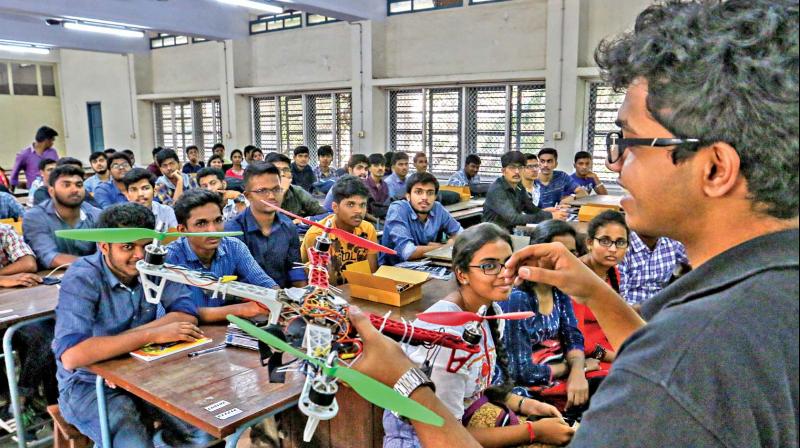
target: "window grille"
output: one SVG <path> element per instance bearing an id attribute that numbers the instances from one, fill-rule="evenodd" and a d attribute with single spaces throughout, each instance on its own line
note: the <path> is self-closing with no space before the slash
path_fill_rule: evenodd
<path id="1" fill-rule="evenodd" d="M 586 150 L 593 154 L 593 170 L 603 182 L 616 182 L 618 174 L 607 169 L 605 165 L 607 155 L 605 140 L 607 133 L 619 129 L 616 125 L 617 112 L 621 105 L 624 98 L 625 92 L 616 93 L 609 85 L 598 82 L 591 82 L 589 88 L 589 97 L 588 101 Z"/>
<path id="2" fill-rule="evenodd" d="M 444 9 L 454 7 L 459 7 L 463 5 L 463 0 L 388 0 L 388 14 L 390 15 L 415 12 L 440 9 Z"/>
<path id="3" fill-rule="evenodd" d="M 510 149 L 525 152 L 536 152 L 541 149 L 544 143 L 545 109 L 545 84 L 512 86 L 511 117 L 511 132 Z"/>
<path id="4" fill-rule="evenodd" d="M 249 22 L 250 28 L 250 34 L 258 34 L 302 27 L 302 13 L 298 11 L 292 11 L 274 15 L 264 15 L 260 16 L 255 20 Z"/>
<path id="5" fill-rule="evenodd" d="M 154 103 L 154 124 L 156 145 L 175 150 L 183 163 L 185 155 L 184 151 L 186 146 L 195 144 L 202 150 L 201 159 L 210 154 L 214 144 L 222 141 L 222 125 L 220 100 L 213 99 L 180 100 Z"/>
<path id="6" fill-rule="evenodd" d="M 461 111 L 462 89 L 456 88 L 430 89 L 427 96 L 426 139 L 426 145 L 425 149 L 432 168 L 431 172 L 438 175 L 449 175 L 459 169 L 461 156 Z"/>

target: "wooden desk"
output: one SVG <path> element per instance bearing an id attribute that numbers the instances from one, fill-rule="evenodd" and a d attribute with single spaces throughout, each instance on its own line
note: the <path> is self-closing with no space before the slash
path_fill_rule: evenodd
<path id="1" fill-rule="evenodd" d="M 570 205 L 576 206 L 591 205 L 609 207 L 616 207 L 621 208 L 621 201 L 624 196 L 610 195 L 590 195 L 583 198 L 573 200 Z"/>

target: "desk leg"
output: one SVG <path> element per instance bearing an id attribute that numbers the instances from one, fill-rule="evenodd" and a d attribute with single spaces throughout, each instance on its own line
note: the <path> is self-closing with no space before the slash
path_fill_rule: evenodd
<path id="1" fill-rule="evenodd" d="M 292 401 L 264 415 L 255 418 L 239 426 L 234 433 L 226 437 L 226 448 L 236 448 L 239 440 L 243 433 L 248 429 L 266 419 L 297 405 L 297 401 Z"/>
<path id="2" fill-rule="evenodd" d="M 3 337 L 3 353 L 5 360 L 6 370 L 13 415 L 16 423 L 16 428 L 18 444 L 19 448 L 25 448 L 27 445 L 24 425 L 22 421 L 22 414 L 19 399 L 19 394 L 15 368 L 16 367 L 13 354 L 12 339 L 14 334 L 23 326 L 54 318 L 51 316 L 45 316 L 37 318 L 19 322 L 9 327 L 6 331 Z M 39 444 L 43 444 L 50 441 L 51 437 L 36 442 Z"/>
<path id="3" fill-rule="evenodd" d="M 107 412 L 107 405 L 104 384 L 104 380 L 100 375 L 96 375 L 96 392 L 98 407 L 98 415 L 101 432 L 101 440 L 103 448 L 111 448 L 111 442 L 110 431 Z"/>

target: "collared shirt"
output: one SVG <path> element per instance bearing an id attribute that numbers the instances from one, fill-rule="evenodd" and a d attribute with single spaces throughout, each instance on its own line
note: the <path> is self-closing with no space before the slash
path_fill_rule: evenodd
<path id="1" fill-rule="evenodd" d="M 542 209 L 554 207 L 565 197 L 570 195 L 575 192 L 576 185 L 572 182 L 572 178 L 566 173 L 562 171 L 554 170 L 550 182 L 546 185 L 542 184 L 538 179 L 534 181 L 540 188 L 540 198 L 537 206 Z"/>
<path id="2" fill-rule="evenodd" d="M 122 203 L 127 203 L 128 201 L 127 197 L 119 189 L 113 179 L 100 183 L 97 187 L 94 194 L 94 198 L 98 205 L 104 209 L 112 205 Z"/>
<path id="3" fill-rule="evenodd" d="M 151 206 L 151 210 L 155 216 L 157 222 L 161 222 L 166 224 L 168 229 L 176 228 L 178 224 L 174 211 L 172 207 L 161 204 L 155 201 L 152 201 Z"/>
<path id="4" fill-rule="evenodd" d="M 493 182 L 488 191 L 484 205 L 483 222 L 492 222 L 509 231 L 513 231 L 514 226 L 536 223 L 552 218 L 552 214 L 539 209 L 532 202 L 524 188 L 519 184 L 513 187 L 501 176 Z"/>
<path id="5" fill-rule="evenodd" d="M 35 195 L 39 188 L 45 186 L 42 176 L 38 176 L 28 185 L 28 198 L 27 202 L 29 207 L 32 207 L 37 204 L 36 200 Z"/>
<path id="6" fill-rule="evenodd" d="M 211 266 L 206 268 L 192 249 L 187 238 L 183 237 L 167 245 L 168 254 L 165 262 L 209 274 L 216 278 L 228 275 L 237 275 L 238 281 L 268 288 L 276 287 L 277 285 L 263 270 L 257 263 L 243 242 L 235 238 L 226 237 L 222 239 L 212 259 Z M 197 287 L 191 287 L 191 299 L 198 308 L 207 307 L 216 307 L 225 305 L 221 293 L 212 299 L 214 293 Z"/>
<path id="7" fill-rule="evenodd" d="M 58 304 L 55 311 L 56 317 L 55 335 L 52 345 L 57 364 L 57 376 L 62 399 L 66 398 L 64 392 L 76 381 L 94 384 L 95 376 L 85 368 L 79 368 L 72 371 L 65 369 L 60 359 L 64 352 L 87 339 L 94 337 L 117 335 L 155 320 L 157 306 L 146 301 L 144 297 L 143 288 L 137 276 L 135 285 L 129 287 L 120 282 L 108 267 L 101 252 L 84 257 L 72 264 L 63 277 L 60 287 Z M 161 305 L 169 312 L 182 312 L 196 317 L 198 315 L 196 307 L 189 298 L 189 290 L 187 286 L 167 281 L 161 297 Z"/>
<path id="8" fill-rule="evenodd" d="M 312 169 L 317 180 L 314 184 L 314 189 L 319 192 L 324 193 L 329 193 L 339 176 L 334 168 L 329 166 L 328 174 L 323 173 L 320 166 L 316 166 Z M 328 208 L 326 205 L 326 209 Z M 327 195 L 326 198 L 327 201 Z"/>
<path id="9" fill-rule="evenodd" d="M 11 218 L 15 219 L 20 218 L 24 215 L 24 209 L 14 196 L 9 193 L 4 192 L 0 192 L 0 219 L 7 219 Z"/>
<path id="10" fill-rule="evenodd" d="M 326 214 L 327 212 L 319 203 L 315 198 L 302 188 L 296 185 L 290 185 L 288 190 L 285 192 L 282 207 L 283 208 L 295 214 L 305 217 Z"/>
<path id="11" fill-rule="evenodd" d="M 373 201 L 379 204 L 386 204 L 390 198 L 389 193 L 389 189 L 385 181 L 381 180 L 381 181 L 378 185 L 370 174 L 366 179 L 363 180 L 368 190 Z"/>
<path id="12" fill-rule="evenodd" d="M 107 181 L 102 180 L 98 174 L 94 174 L 94 175 L 88 178 L 84 182 L 84 187 L 87 193 L 94 193 L 95 189 L 102 183 Z M 110 176 L 108 180 L 111 180 Z"/>
<path id="13" fill-rule="evenodd" d="M 173 206 L 175 201 L 172 197 L 176 189 L 176 187 L 167 177 L 162 175 L 156 181 L 155 192 L 154 194 L 155 200 L 165 205 Z M 197 180 L 187 174 L 182 174 L 183 178 L 183 185 L 184 191 L 198 187 Z"/>
<path id="14" fill-rule="evenodd" d="M 292 179 L 292 184 L 299 186 L 310 193 L 313 192 L 313 185 L 317 180 L 313 170 L 309 164 L 302 168 L 301 168 L 294 162 L 290 163 L 293 178 Z"/>
<path id="15" fill-rule="evenodd" d="M 243 235 L 235 237 L 245 243 L 258 264 L 262 267 L 266 274 L 282 287 L 290 287 L 292 282 L 304 281 L 308 278 L 303 268 L 296 265 L 300 260 L 300 242 L 298 232 L 291 219 L 280 213 L 276 213 L 271 227 L 269 236 L 264 236 L 250 208 L 248 208 L 234 218 L 226 222 L 225 231 L 243 231 Z"/>
<path id="16" fill-rule="evenodd" d="M 331 257 L 331 264 L 332 268 L 329 272 L 331 285 L 339 285 L 345 282 L 342 272 L 347 265 L 357 262 L 367 260 L 367 255 L 376 253 L 375 252 L 339 239 L 333 235 L 328 235 L 332 243 L 329 250 Z M 300 251 L 303 262 L 308 262 L 308 248 L 314 247 L 316 238 L 322 234 L 322 229 L 316 226 L 310 228 L 307 232 L 303 240 Z M 362 222 L 354 229 L 352 233 L 360 237 L 377 243 L 377 233 L 373 225 L 366 220 L 362 220 Z M 336 223 L 335 215 L 330 215 L 320 222 L 323 226 L 336 228 Z"/>
<path id="17" fill-rule="evenodd" d="M 642 315 L 649 322 L 629 337 L 619 350 L 612 369 L 595 395 L 570 446 L 581 447 L 616 446 L 779 447 L 797 446 L 798 436 L 798 352 L 798 316 L 800 237 L 797 228 L 758 237 L 728 249 L 680 278 L 642 305 Z M 636 430 L 631 431 L 630 422 L 636 422 Z"/>
<path id="18" fill-rule="evenodd" d="M 161 176 L 162 174 L 158 165 L 154 162 L 149 164 L 146 168 L 147 170 L 157 177 Z"/>
<path id="19" fill-rule="evenodd" d="M 26 211 L 23 221 L 23 235 L 26 243 L 30 245 L 36 255 L 40 268 L 45 269 L 49 268 L 54 258 L 60 253 L 78 256 L 83 256 L 95 253 L 97 243 L 59 238 L 53 233 L 57 230 L 95 228 L 101 211 L 85 202 L 80 205 L 80 217 L 75 227 L 70 227 L 58 214 L 52 200 L 48 200 Z"/>
<path id="20" fill-rule="evenodd" d="M 570 174 L 570 178 L 576 188 L 582 187 L 587 193 L 591 193 L 591 192 L 596 190 L 597 185 L 593 177 L 584 178 L 580 177 L 577 173 Z"/>
<path id="21" fill-rule="evenodd" d="M 464 170 L 459 170 L 451 175 L 448 180 L 447 185 L 452 186 L 468 186 L 472 187 L 477 186 L 480 182 L 480 176 L 478 175 L 470 178 Z"/>
<path id="22" fill-rule="evenodd" d="M 620 280 L 620 294 L 631 304 L 642 303 L 663 289 L 669 281 L 676 267 L 682 263 L 687 264 L 689 263 L 683 244 L 665 237 L 658 238 L 655 248 L 651 251 L 638 236 L 635 232 L 631 231 L 630 236 L 629 247 L 623 260 L 619 266 Z"/>
<path id="23" fill-rule="evenodd" d="M 13 263 L 26 255 L 35 256 L 32 250 L 24 241 L 22 237 L 18 235 L 12 226 L 5 224 L 0 224 L 0 268 L 4 267 Z"/>
<path id="24" fill-rule="evenodd" d="M 533 182 L 530 189 L 523 187 L 526 191 L 533 204 L 535 205 L 539 203 L 540 194 L 541 194 L 540 190 L 540 186 L 535 183 L 537 182 Z"/>
<path id="25" fill-rule="evenodd" d="M 393 265 L 409 259 L 418 246 L 423 246 L 433 242 L 442 242 L 443 236 L 449 238 L 463 231 L 462 227 L 438 201 L 435 202 L 424 223 L 420 221 L 418 216 L 407 199 L 393 202 L 388 209 L 381 244 L 396 251 L 397 256 L 379 253 L 379 261 L 381 265 Z"/>
<path id="26" fill-rule="evenodd" d="M 401 179 L 396 173 L 392 173 L 392 174 L 383 179 L 388 188 L 390 198 L 404 198 L 406 193 L 406 187 L 405 180 Z"/>
<path id="27" fill-rule="evenodd" d="M 12 186 L 18 185 L 20 171 L 24 171 L 27 181 L 29 182 L 41 175 L 38 167 L 41 160 L 50 159 L 57 161 L 59 157 L 57 150 L 53 147 L 42 152 L 41 156 L 37 153 L 32 145 L 18 152 L 14 163 L 10 180 Z"/>

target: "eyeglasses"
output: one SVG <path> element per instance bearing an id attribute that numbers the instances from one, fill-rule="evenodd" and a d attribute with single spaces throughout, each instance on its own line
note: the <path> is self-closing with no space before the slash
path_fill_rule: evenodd
<path id="1" fill-rule="evenodd" d="M 484 275 L 497 275 L 505 269 L 505 264 L 498 262 L 488 262 L 477 265 L 469 265 L 469 267 L 474 268 L 480 268 Z"/>
<path id="2" fill-rule="evenodd" d="M 598 241 L 601 246 L 609 248 L 613 245 L 620 249 L 627 247 L 629 243 L 626 239 L 613 240 L 607 237 L 603 237 L 601 238 L 594 238 L 594 240 Z"/>
<path id="3" fill-rule="evenodd" d="M 283 190 L 280 186 L 278 186 L 271 189 L 266 188 L 262 188 L 257 190 L 249 190 L 249 192 L 255 195 L 260 196 L 266 196 L 268 195 L 277 196 L 281 194 Z"/>
<path id="4" fill-rule="evenodd" d="M 128 169 L 131 167 L 130 164 L 126 163 L 121 163 L 123 164 L 113 164 L 111 165 L 111 169 L 115 169 L 117 170 L 124 169 Z"/>
<path id="5" fill-rule="evenodd" d="M 606 138 L 607 159 L 609 164 L 613 164 L 619 161 L 627 148 L 637 146 L 653 147 L 658 148 L 686 144 L 699 144 L 701 140 L 694 138 L 688 138 L 684 139 L 678 138 L 624 138 L 621 130 L 607 133 Z"/>
<path id="6" fill-rule="evenodd" d="M 279 169 L 280 173 L 285 177 L 287 174 L 290 175 L 292 174 L 292 171 L 290 167 L 287 167 Z"/>

